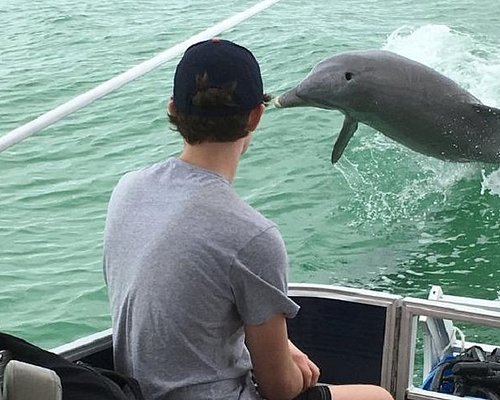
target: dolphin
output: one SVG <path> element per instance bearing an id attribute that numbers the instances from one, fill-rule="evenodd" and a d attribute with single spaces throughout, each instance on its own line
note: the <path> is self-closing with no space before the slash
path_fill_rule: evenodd
<path id="1" fill-rule="evenodd" d="M 276 98 L 274 102 L 276 107 L 281 108 L 307 106 L 340 111 L 345 117 L 342 128 L 334 145 L 331 160 L 333 164 L 340 159 L 349 141 L 360 123 L 366 124 L 397 142 L 417 152 L 443 160 L 458 162 L 471 162 L 500 163 L 500 109 L 485 105 L 478 99 L 450 79 L 427 66 L 389 51 L 381 50 L 366 50 L 340 53 L 324 60 L 315 66 L 306 78 L 294 88 Z"/>

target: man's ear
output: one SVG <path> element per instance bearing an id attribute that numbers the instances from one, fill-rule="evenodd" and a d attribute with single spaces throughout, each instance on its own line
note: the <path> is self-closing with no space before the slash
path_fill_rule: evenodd
<path id="1" fill-rule="evenodd" d="M 250 112 L 247 127 L 247 131 L 251 132 L 255 131 L 257 127 L 266 108 L 264 104 L 260 104 L 256 107 Z"/>
<path id="2" fill-rule="evenodd" d="M 168 114 L 174 116 L 177 114 L 177 110 L 175 104 L 173 100 L 173 98 L 170 98 L 167 105 L 167 110 Z"/>

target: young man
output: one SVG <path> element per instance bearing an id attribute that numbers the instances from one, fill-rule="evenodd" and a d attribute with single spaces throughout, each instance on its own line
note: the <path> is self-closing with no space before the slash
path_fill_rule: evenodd
<path id="1" fill-rule="evenodd" d="M 287 297 L 287 257 L 285 247 L 277 227 L 239 197 L 232 186 L 241 155 L 247 150 L 269 98 L 264 94 L 259 65 L 249 50 L 229 41 L 214 39 L 193 45 L 185 53 L 176 70 L 174 81 L 174 95 L 168 106 L 170 121 L 185 139 L 181 156 L 123 176 L 110 199 L 105 233 L 104 266 L 112 313 L 115 368 L 139 380 L 147 400 L 220 400 L 295 399 L 376 400 L 389 400 L 391 396 L 382 388 L 366 385 L 342 386 L 316 386 L 320 372 L 316 365 L 287 339 L 286 318 L 295 317 L 299 307 Z"/>

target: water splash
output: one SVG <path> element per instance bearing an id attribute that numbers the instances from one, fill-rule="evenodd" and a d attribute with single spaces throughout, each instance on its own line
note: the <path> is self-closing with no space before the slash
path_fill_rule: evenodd
<path id="1" fill-rule="evenodd" d="M 468 179 L 475 179 L 478 174 L 478 167 L 473 164 L 462 164 L 450 163 L 420 155 L 395 144 L 393 148 L 388 148 L 383 151 L 390 151 L 390 157 L 380 156 L 380 149 L 374 140 L 366 140 L 364 144 L 365 151 L 371 151 L 370 163 L 357 163 L 344 156 L 335 166 L 336 170 L 342 174 L 353 194 L 351 205 L 352 211 L 356 216 L 351 223 L 356 226 L 370 224 L 375 224 L 389 228 L 395 224 L 399 225 L 405 221 L 417 224 L 417 229 L 419 221 L 424 221 L 429 210 L 446 207 L 450 193 L 458 182 Z M 397 174 L 393 171 L 399 165 L 404 165 Z M 367 160 L 366 155 L 360 159 Z"/>
<path id="2" fill-rule="evenodd" d="M 481 195 L 484 195 L 489 190 L 490 194 L 500 196 L 500 168 L 494 171 L 487 175 L 483 168 L 481 171 L 482 176 L 481 189 Z"/>

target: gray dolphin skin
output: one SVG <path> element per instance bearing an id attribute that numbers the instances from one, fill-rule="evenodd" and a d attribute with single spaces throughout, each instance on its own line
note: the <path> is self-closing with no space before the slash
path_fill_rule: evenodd
<path id="1" fill-rule="evenodd" d="M 360 123 L 366 124 L 390 138 L 417 152 L 443 160 L 458 162 L 471 162 L 500 163 L 500 110 L 483 104 L 475 97 L 450 79 L 427 66 L 391 52 L 382 50 L 368 50 L 341 53 L 321 61 L 298 86 L 275 99 L 275 107 L 282 108 L 307 106 L 340 111 L 345 115 L 344 122 L 333 149 L 331 160 L 333 164 L 340 159 L 349 141 Z"/>

